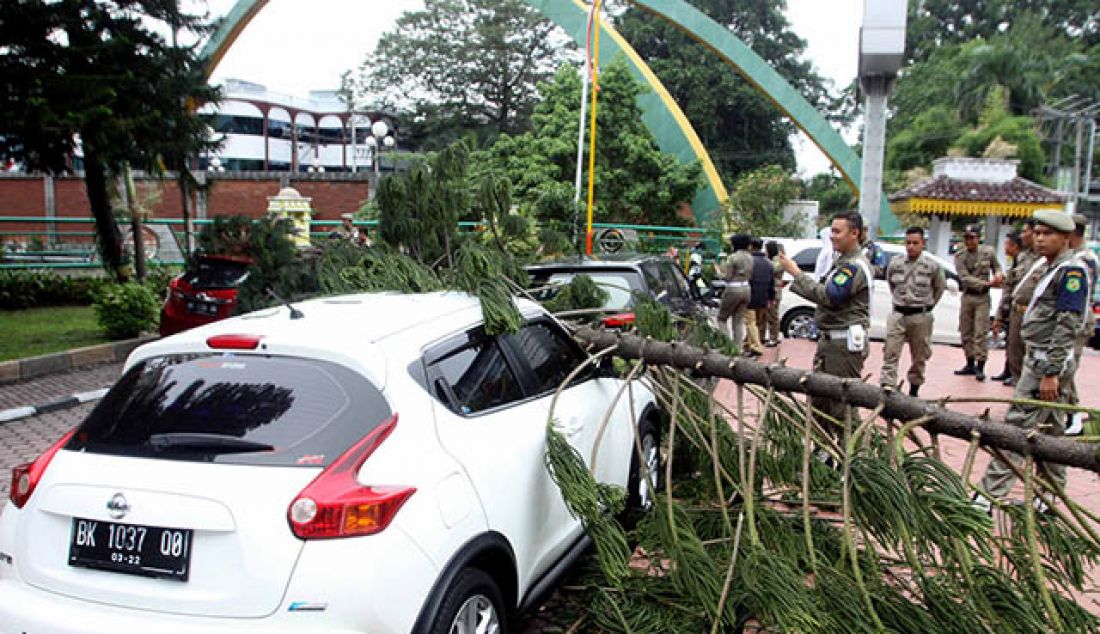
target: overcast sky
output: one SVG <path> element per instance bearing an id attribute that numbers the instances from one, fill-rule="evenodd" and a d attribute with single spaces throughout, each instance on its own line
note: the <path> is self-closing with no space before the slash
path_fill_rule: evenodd
<path id="1" fill-rule="evenodd" d="M 340 73 L 360 64 L 382 33 L 389 29 L 403 11 L 423 6 L 421 0 L 271 0 L 243 32 L 212 76 L 215 83 L 232 77 L 262 84 L 275 91 L 304 97 L 309 90 L 338 87 Z M 832 79 L 837 87 L 846 85 L 855 77 L 858 57 L 858 30 L 862 15 L 862 2 L 858 0 L 787 0 L 787 14 L 795 32 L 808 42 L 806 56 L 823 76 Z M 800 172 L 804 175 L 827 171 L 828 161 L 804 136 L 795 143 Z M 227 14 L 235 0 L 194 0 L 199 7 L 207 6 L 214 17 Z"/>

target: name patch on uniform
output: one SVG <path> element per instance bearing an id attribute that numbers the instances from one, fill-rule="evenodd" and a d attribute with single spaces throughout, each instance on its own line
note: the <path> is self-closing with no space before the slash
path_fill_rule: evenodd
<path id="1" fill-rule="evenodd" d="M 1063 278 L 1062 284 L 1059 288 L 1056 305 L 1056 311 L 1084 312 L 1087 303 L 1085 278 L 1085 270 L 1075 267 L 1067 270 Z"/>

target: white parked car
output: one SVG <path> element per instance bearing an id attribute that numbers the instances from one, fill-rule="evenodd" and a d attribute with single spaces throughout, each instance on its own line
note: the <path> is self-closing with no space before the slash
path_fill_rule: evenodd
<path id="1" fill-rule="evenodd" d="M 587 544 L 582 527 L 569 513 L 545 465 L 545 432 L 552 395 L 564 378 L 588 357 L 557 322 L 534 303 L 516 300 L 527 323 L 517 335 L 486 336 L 479 302 L 464 293 L 367 294 L 315 300 L 221 321 L 143 346 L 130 355 L 121 378 L 82 423 L 33 463 L 14 469 L 11 498 L 0 515 L 0 632 L 372 632 L 507 632 L 508 618 L 539 600 Z M 554 413 L 558 426 L 587 463 L 601 434 L 595 474 L 603 482 L 628 487 L 628 504 L 638 509 L 651 502 L 639 462 L 656 482 L 659 414 L 652 394 L 639 383 L 617 400 L 623 381 L 593 367 L 562 392 Z M 636 460 L 635 434 L 646 459 Z M 613 408 L 606 429 L 600 430 L 607 409 Z"/>
<path id="2" fill-rule="evenodd" d="M 946 290 L 933 312 L 934 321 L 933 342 L 957 345 L 961 343 L 958 328 L 960 301 L 959 279 L 952 262 L 931 254 L 944 270 L 946 278 Z M 788 287 L 783 294 L 780 306 L 780 330 L 786 338 L 810 338 L 816 334 L 816 325 L 813 317 L 815 305 L 790 291 Z M 869 334 L 874 339 L 885 339 L 887 319 L 892 310 L 892 296 L 887 282 L 883 279 L 877 279 L 874 286 L 871 313 L 871 324 Z M 793 242 L 793 250 L 785 245 L 792 258 L 803 270 L 812 274 L 822 244 L 817 240 L 801 240 Z M 889 258 L 905 256 L 904 246 L 885 243 L 879 243 Z M 991 289 L 991 311 L 995 311 L 1000 299 L 1000 289 Z"/>

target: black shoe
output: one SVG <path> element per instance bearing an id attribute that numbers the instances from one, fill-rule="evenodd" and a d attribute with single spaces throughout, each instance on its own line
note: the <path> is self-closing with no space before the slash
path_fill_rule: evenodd
<path id="1" fill-rule="evenodd" d="M 981 361 L 974 364 L 974 375 L 977 381 L 986 381 L 986 376 L 984 372 L 985 361 Z"/>
<path id="2" fill-rule="evenodd" d="M 920 385 L 911 385 L 909 391 L 909 396 L 914 397 L 919 397 L 919 393 Z"/>
<path id="3" fill-rule="evenodd" d="M 971 375 L 975 375 L 975 368 L 973 359 L 968 358 L 965 366 L 953 372 L 955 375 L 964 376 Z"/>
<path id="4" fill-rule="evenodd" d="M 1012 387 L 1016 385 L 1016 381 L 1015 377 L 1010 376 L 1010 377 L 1006 379 L 1002 382 L 1004 386 L 1007 386 Z"/>
<path id="5" fill-rule="evenodd" d="M 1001 373 L 994 376 L 990 377 L 991 380 L 998 381 L 1004 381 L 1008 379 L 1012 376 L 1010 372 L 1006 369 Z"/>

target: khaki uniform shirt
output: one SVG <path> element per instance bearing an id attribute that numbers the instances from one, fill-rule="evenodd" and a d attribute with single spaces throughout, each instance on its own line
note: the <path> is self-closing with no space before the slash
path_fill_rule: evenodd
<path id="1" fill-rule="evenodd" d="M 942 269 L 932 257 L 923 252 L 913 261 L 906 257 L 896 257 L 892 259 L 885 273 L 892 293 L 893 304 L 897 306 L 923 308 L 932 308 L 938 303 L 945 290 L 945 279 Z"/>
<path id="2" fill-rule="evenodd" d="M 1091 336 L 1095 328 L 1096 316 L 1091 308 L 1097 284 L 1097 278 L 1100 273 L 1100 259 L 1090 248 L 1083 244 L 1075 253 L 1088 267 L 1091 283 L 1088 296 L 1087 309 L 1088 318 L 1086 322 L 1086 330 L 1081 336 L 1086 337 Z"/>
<path id="3" fill-rule="evenodd" d="M 868 276 L 870 266 L 866 261 L 860 249 L 856 248 L 850 253 L 838 255 L 829 271 L 819 283 L 812 275 L 804 272 L 799 274 L 792 283 L 791 290 L 800 296 L 816 304 L 815 319 L 820 330 L 833 330 L 846 328 L 852 325 L 860 324 L 868 329 L 870 325 L 870 280 Z"/>
<path id="4" fill-rule="evenodd" d="M 995 313 L 996 317 L 1001 320 L 1007 322 L 1011 312 L 1013 300 L 1013 293 L 1030 270 L 1039 256 L 1035 251 L 1028 249 L 1019 252 L 1013 259 L 1012 265 L 1006 270 L 1000 303 Z"/>
<path id="5" fill-rule="evenodd" d="M 727 261 L 727 265 L 726 280 L 732 282 L 748 282 L 751 276 L 753 267 L 753 261 L 750 252 L 746 250 L 741 250 L 733 253 Z"/>
<path id="6" fill-rule="evenodd" d="M 1011 294 L 1012 309 L 1022 313 L 1032 298 L 1039 281 L 1047 268 L 1047 262 L 1044 258 L 1035 254 L 1028 267 L 1017 282 Z"/>
<path id="7" fill-rule="evenodd" d="M 1033 360 L 1036 372 L 1042 376 L 1062 376 L 1074 359 L 1074 347 L 1076 340 L 1085 326 L 1086 314 L 1089 310 L 1088 297 L 1089 286 L 1087 266 L 1073 250 L 1066 250 L 1045 268 L 1047 272 L 1042 275 L 1022 322 L 1021 335 L 1028 351 L 1028 358 Z"/>
<path id="8" fill-rule="evenodd" d="M 993 249 L 986 245 L 979 245 L 973 253 L 964 247 L 955 254 L 954 259 L 956 270 L 961 280 L 962 290 L 974 293 L 981 291 L 987 291 L 990 287 L 990 278 L 1001 271 L 1000 266 Z"/>

